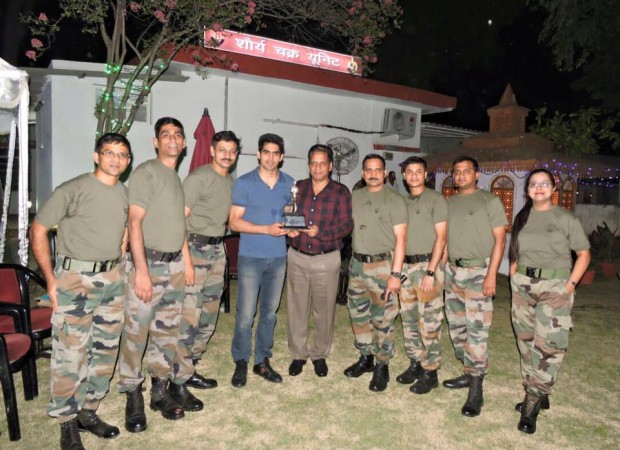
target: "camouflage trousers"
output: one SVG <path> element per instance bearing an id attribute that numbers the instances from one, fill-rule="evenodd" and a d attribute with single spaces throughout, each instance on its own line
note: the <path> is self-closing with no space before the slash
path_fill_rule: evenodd
<path id="1" fill-rule="evenodd" d="M 386 302 L 385 294 L 391 269 L 391 260 L 369 263 L 362 263 L 351 257 L 349 269 L 348 304 L 348 309 L 355 338 L 355 345 L 362 355 L 373 355 L 383 362 L 388 362 L 394 355 L 394 328 L 395 320 L 398 314 L 398 298 L 393 294 Z"/>
<path id="2" fill-rule="evenodd" d="M 493 310 L 492 298 L 484 296 L 482 290 L 483 282 L 488 270 L 489 258 L 485 267 L 460 268 L 447 262 L 445 268 L 445 302 L 446 318 L 448 322 L 450 335 L 455 352 L 456 358 L 464 363 L 464 373 L 476 376 L 488 373 L 488 345 L 489 333 L 492 322 Z"/>
<path id="3" fill-rule="evenodd" d="M 550 394 L 563 360 L 568 345 L 570 329 L 572 325 L 571 315 L 574 299 L 574 294 L 568 295 L 565 285 L 567 280 L 557 279 L 547 280 L 533 279 L 521 274 L 517 273 L 511 277 L 512 305 L 511 313 L 513 326 L 521 358 L 521 373 L 526 391 L 538 396 L 542 394 Z"/>
<path id="4" fill-rule="evenodd" d="M 223 243 L 213 245 L 190 242 L 189 247 L 192 262 L 195 272 L 194 286 L 186 286 L 180 328 L 180 332 L 175 359 L 175 382 L 182 385 L 191 377 L 194 372 L 193 360 L 198 360 L 204 352 L 215 330 L 219 313 L 221 296 L 224 285 L 224 272 L 226 261 L 226 257 Z"/>
<path id="5" fill-rule="evenodd" d="M 440 341 L 443 316 L 443 288 L 444 272 L 438 267 L 436 271 L 436 277 L 433 290 L 428 293 L 421 291 L 420 285 L 428 267 L 428 261 L 414 264 L 405 264 L 402 271 L 407 275 L 407 279 L 402 284 L 399 298 L 400 302 L 400 311 L 403 328 L 405 348 L 408 358 L 419 362 L 425 370 L 436 370 L 440 368 L 442 361 Z"/>
<path id="6" fill-rule="evenodd" d="M 120 392 L 128 392 L 144 381 L 142 370 L 142 360 L 146 351 L 148 370 L 151 377 L 165 379 L 173 379 L 173 364 L 176 353 L 185 287 L 183 258 L 180 256 L 172 262 L 152 261 L 148 260 L 148 267 L 153 289 L 151 302 L 144 302 L 137 297 L 135 291 L 135 283 L 136 273 L 130 261 L 127 265 L 127 293 L 124 328 L 120 346 L 118 387 Z"/>
<path id="7" fill-rule="evenodd" d="M 118 354 L 119 344 L 123 321 L 125 293 L 125 283 L 119 265 L 107 272 L 95 273 L 64 270 L 60 264 L 54 270 L 57 281 L 57 307 L 52 317 L 52 345 L 50 386 L 51 390 L 51 400 L 48 406 L 48 414 L 62 422 L 73 419 L 82 408 L 95 410 L 108 391 Z"/>

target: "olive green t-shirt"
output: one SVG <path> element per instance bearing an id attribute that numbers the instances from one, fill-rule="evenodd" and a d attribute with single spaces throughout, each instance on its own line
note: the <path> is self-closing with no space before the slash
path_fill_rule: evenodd
<path id="1" fill-rule="evenodd" d="M 185 196 L 185 206 L 192 211 L 187 218 L 187 232 L 208 236 L 224 236 L 232 201 L 232 193 L 233 179 L 228 173 L 224 176 L 217 173 L 210 164 L 199 167 L 186 178 L 183 184 Z"/>
<path id="2" fill-rule="evenodd" d="M 164 252 L 172 252 L 179 251 L 183 244 L 185 236 L 184 196 L 182 184 L 176 171 L 165 165 L 157 159 L 152 159 L 141 164 L 133 171 L 128 181 L 129 185 L 129 205 L 136 205 L 147 211 L 142 224 L 144 247 Z"/>
<path id="3" fill-rule="evenodd" d="M 355 252 L 365 254 L 378 254 L 394 250 L 396 241 L 393 230 L 394 225 L 407 224 L 407 207 L 404 198 L 398 193 L 384 186 L 381 191 L 369 193 L 367 188 L 355 190 L 352 194 L 352 212 L 354 224 L 352 248 Z"/>
<path id="4" fill-rule="evenodd" d="M 448 253 L 450 258 L 483 259 L 491 256 L 494 240 L 492 229 L 508 224 L 503 206 L 499 198 L 495 194 L 479 189 L 472 194 L 458 194 L 450 197 L 447 202 L 448 206 Z"/>
<path id="5" fill-rule="evenodd" d="M 549 211 L 537 211 L 532 207 L 527 223 L 518 234 L 519 251 L 518 263 L 527 266 L 548 269 L 570 269 L 572 264 L 570 250 L 579 251 L 590 249 L 589 241 L 580 222 L 573 213 L 557 206 L 553 206 Z"/>
<path id="6" fill-rule="evenodd" d="M 36 215 L 35 220 L 48 229 L 58 224 L 57 249 L 59 254 L 86 261 L 103 261 L 118 258 L 121 254 L 121 245 L 127 223 L 128 201 L 127 188 L 118 181 L 113 187 L 98 180 L 93 173 L 87 173 L 59 185 Z"/>
<path id="7" fill-rule="evenodd" d="M 425 189 L 420 195 L 414 196 L 410 194 L 406 196 L 406 200 L 408 211 L 408 221 L 406 255 L 415 255 L 431 253 L 436 239 L 435 224 L 448 221 L 448 216 L 447 203 L 441 194 L 431 189 Z"/>

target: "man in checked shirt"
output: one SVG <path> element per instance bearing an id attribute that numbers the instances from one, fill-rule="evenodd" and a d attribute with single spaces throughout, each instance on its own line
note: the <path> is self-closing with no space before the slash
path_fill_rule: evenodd
<path id="1" fill-rule="evenodd" d="M 295 376 L 301 373 L 308 357 L 312 360 L 316 376 L 325 377 L 329 370 L 326 361 L 331 349 L 338 282 L 341 263 L 340 250 L 343 246 L 343 239 L 351 233 L 353 226 L 351 203 L 351 195 L 346 186 L 330 179 L 333 163 L 333 153 L 330 147 L 318 144 L 309 148 L 308 157 L 310 178 L 298 181 L 298 212 L 304 215 L 309 229 L 289 234 L 289 246 L 287 262 L 287 287 L 288 343 L 293 359 L 289 367 L 289 375 Z M 309 330 L 308 319 L 311 311 L 316 325 L 312 344 L 308 345 Z"/>

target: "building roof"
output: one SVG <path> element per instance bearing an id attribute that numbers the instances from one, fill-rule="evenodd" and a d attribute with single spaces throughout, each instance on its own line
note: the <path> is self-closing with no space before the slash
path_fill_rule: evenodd
<path id="1" fill-rule="evenodd" d="M 211 67 L 215 69 L 230 70 L 231 61 L 235 63 L 239 73 L 284 80 L 327 88 L 350 92 L 354 94 L 360 94 L 385 98 L 405 104 L 411 104 L 422 109 L 422 114 L 430 114 L 451 111 L 456 107 L 456 98 L 449 96 L 425 90 L 374 80 L 358 76 L 312 67 L 218 50 L 218 55 L 226 57 L 227 63 L 215 59 Z M 194 58 L 190 50 L 182 50 L 175 56 L 174 61 L 183 63 L 194 64 Z"/>

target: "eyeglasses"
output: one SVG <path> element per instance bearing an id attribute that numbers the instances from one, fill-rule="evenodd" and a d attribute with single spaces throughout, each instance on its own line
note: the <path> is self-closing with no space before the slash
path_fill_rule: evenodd
<path id="1" fill-rule="evenodd" d="M 546 189 L 547 188 L 552 187 L 552 183 L 549 181 L 543 181 L 541 182 L 531 182 L 528 184 L 528 188 L 532 189 L 541 187 Z"/>
<path id="2" fill-rule="evenodd" d="M 117 157 L 122 160 L 127 160 L 131 157 L 129 153 L 117 153 L 113 151 L 109 150 L 106 150 L 104 151 L 99 152 L 100 154 L 101 155 L 108 158 Z"/>

